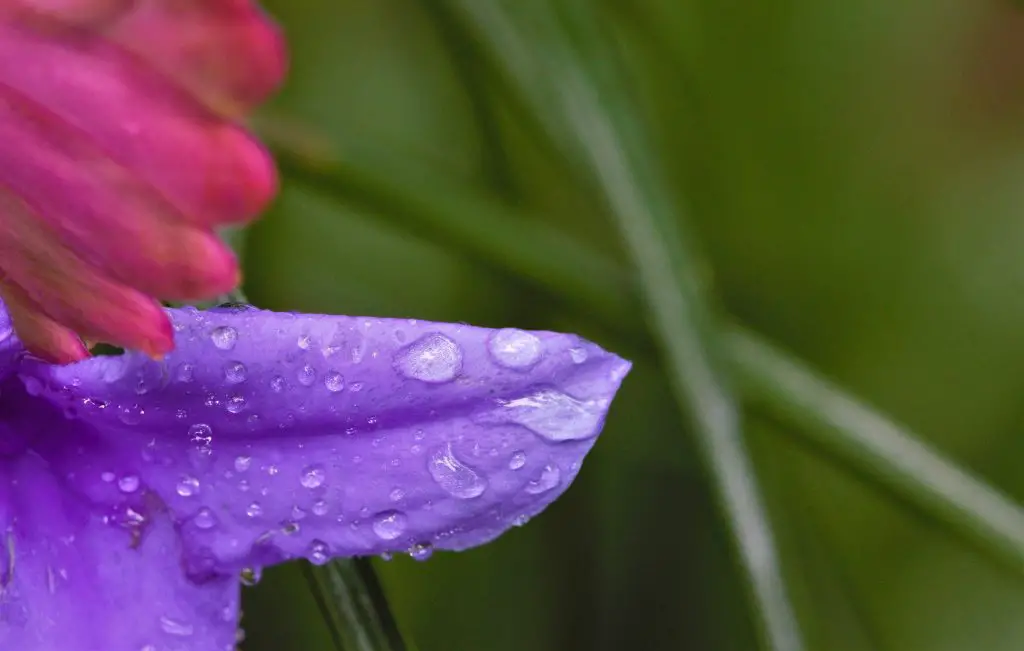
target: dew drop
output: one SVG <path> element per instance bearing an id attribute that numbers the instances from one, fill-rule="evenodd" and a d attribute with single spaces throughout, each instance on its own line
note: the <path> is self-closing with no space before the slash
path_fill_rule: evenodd
<path id="1" fill-rule="evenodd" d="M 270 380 L 270 387 L 273 392 L 277 393 L 281 393 L 285 388 L 286 384 L 284 378 L 280 376 L 276 376 Z"/>
<path id="2" fill-rule="evenodd" d="M 197 423 L 191 425 L 188 430 L 189 441 L 194 447 L 208 448 L 212 445 L 213 431 L 210 425 L 203 423 Z"/>
<path id="3" fill-rule="evenodd" d="M 289 536 L 298 533 L 300 529 L 300 525 L 296 522 L 285 522 L 281 529 L 282 533 Z"/>
<path id="4" fill-rule="evenodd" d="M 235 395 L 228 400 L 225 407 L 228 412 L 233 414 L 237 414 L 241 412 L 246 408 L 247 404 L 246 398 L 240 395 Z"/>
<path id="5" fill-rule="evenodd" d="M 175 376 L 178 381 L 184 383 L 188 383 L 192 381 L 194 377 L 194 366 L 189 363 L 182 363 L 177 367 Z"/>
<path id="6" fill-rule="evenodd" d="M 236 344 L 238 335 L 237 330 L 230 326 L 219 326 L 211 332 L 210 337 L 215 347 L 221 350 L 230 350 L 234 348 Z"/>
<path id="7" fill-rule="evenodd" d="M 139 423 L 145 413 L 144 409 L 139 404 L 134 404 L 129 406 L 123 406 L 118 409 L 118 417 L 121 422 L 127 425 L 135 425 Z"/>
<path id="8" fill-rule="evenodd" d="M 303 334 L 298 337 L 297 342 L 298 347 L 303 350 L 309 350 L 312 344 L 312 340 L 309 335 Z"/>
<path id="9" fill-rule="evenodd" d="M 191 636 L 194 632 L 194 628 L 192 624 L 171 618 L 167 616 L 160 616 L 160 624 L 163 631 L 171 635 L 183 637 Z"/>
<path id="10" fill-rule="evenodd" d="M 252 462 L 252 457 L 243 455 L 235 458 L 234 463 L 234 467 L 237 472 L 243 472 L 247 471 L 250 467 Z"/>
<path id="11" fill-rule="evenodd" d="M 113 472 L 106 471 L 102 472 L 100 476 L 102 481 L 106 483 L 111 483 L 115 480 L 116 476 Z"/>
<path id="12" fill-rule="evenodd" d="M 598 409 L 591 403 L 578 400 L 557 390 L 548 388 L 523 397 L 501 403 L 503 408 L 502 412 L 495 415 L 503 422 L 514 422 L 526 427 L 545 439 L 555 442 L 586 439 L 595 436 L 598 432 L 602 417 L 603 410 Z"/>
<path id="13" fill-rule="evenodd" d="M 525 525 L 529 522 L 530 518 L 526 514 L 522 514 L 517 516 L 513 519 L 512 524 L 517 527 L 521 527 Z"/>
<path id="14" fill-rule="evenodd" d="M 200 484 L 197 478 L 190 476 L 183 476 L 177 484 L 176 489 L 177 494 L 182 497 L 189 497 L 198 493 L 200 489 Z"/>
<path id="15" fill-rule="evenodd" d="M 140 486 L 140 478 L 136 475 L 124 475 L 118 481 L 118 489 L 127 494 L 136 492 Z"/>
<path id="16" fill-rule="evenodd" d="M 450 442 L 444 446 L 438 448 L 433 452 L 428 460 L 428 469 L 434 481 L 447 492 L 456 498 L 465 499 L 471 499 L 479 496 L 486 490 L 487 482 L 476 471 L 464 464 L 455 456 Z"/>
<path id="17" fill-rule="evenodd" d="M 534 495 L 544 493 L 556 487 L 560 482 L 561 476 L 561 472 L 557 465 L 546 465 L 535 479 L 528 483 L 524 489 L 526 493 Z"/>
<path id="18" fill-rule="evenodd" d="M 442 383 L 452 381 L 461 370 L 463 357 L 461 348 L 456 342 L 440 333 L 430 333 L 398 351 L 394 360 L 394 365 L 399 372 L 406 377 L 430 383 Z"/>
<path id="19" fill-rule="evenodd" d="M 398 502 L 405 498 L 405 492 L 403 489 L 396 487 L 389 493 L 389 499 L 394 502 Z"/>
<path id="20" fill-rule="evenodd" d="M 308 387 L 314 383 L 316 379 L 316 370 L 311 366 L 307 364 L 297 372 L 297 380 L 300 385 Z"/>
<path id="21" fill-rule="evenodd" d="M 329 509 L 328 503 L 324 500 L 319 500 L 314 502 L 311 508 L 314 515 L 319 516 L 324 516 L 328 513 Z"/>
<path id="22" fill-rule="evenodd" d="M 228 383 L 235 384 L 242 383 L 247 379 L 247 368 L 242 362 L 234 361 L 226 364 L 224 368 L 224 376 Z"/>
<path id="23" fill-rule="evenodd" d="M 511 455 L 508 466 L 510 470 L 519 470 L 525 465 L 527 458 L 525 452 L 518 450 Z"/>
<path id="24" fill-rule="evenodd" d="M 200 529 L 207 530 L 212 528 L 216 525 L 217 521 L 216 517 L 212 510 L 206 507 L 201 507 L 193 517 L 193 521 L 196 527 Z"/>
<path id="25" fill-rule="evenodd" d="M 336 371 L 329 371 L 324 378 L 324 383 L 327 389 L 331 392 L 341 392 L 345 387 L 345 383 L 343 375 Z"/>
<path id="26" fill-rule="evenodd" d="M 324 482 L 326 478 L 326 474 L 324 468 L 318 465 L 315 465 L 304 468 L 300 475 L 300 482 L 302 486 L 308 489 L 314 489 L 320 487 Z"/>
<path id="27" fill-rule="evenodd" d="M 257 502 L 251 502 L 246 509 L 246 515 L 251 518 L 259 517 L 262 513 L 262 509 L 261 505 Z"/>
<path id="28" fill-rule="evenodd" d="M 407 517 L 404 513 L 397 511 L 388 511 L 377 514 L 372 525 L 372 529 L 377 536 L 383 540 L 387 541 L 396 539 L 404 533 L 407 523 Z"/>
<path id="29" fill-rule="evenodd" d="M 579 347 L 574 347 L 569 350 L 571 360 L 576 364 L 580 364 L 584 363 L 588 359 L 588 355 L 587 351 L 583 348 Z"/>
<path id="30" fill-rule="evenodd" d="M 418 543 L 412 546 L 409 550 L 410 557 L 417 561 L 426 561 L 434 552 L 432 544 L 428 542 L 423 543 Z"/>
<path id="31" fill-rule="evenodd" d="M 491 336 L 488 346 L 489 352 L 497 364 L 510 369 L 527 369 L 535 365 L 542 355 L 542 342 L 537 336 L 519 329 L 507 328 L 498 331 Z"/>
<path id="32" fill-rule="evenodd" d="M 320 540 L 313 539 L 310 544 L 307 553 L 308 560 L 315 565 L 323 565 L 329 560 L 330 554 L 330 548 L 328 544 Z"/>

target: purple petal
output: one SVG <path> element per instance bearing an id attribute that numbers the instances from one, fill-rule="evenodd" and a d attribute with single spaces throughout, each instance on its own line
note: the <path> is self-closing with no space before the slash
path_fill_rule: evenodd
<path id="1" fill-rule="evenodd" d="M 140 503 L 134 506 L 128 497 L 94 502 L 78 489 L 91 480 L 96 494 L 102 494 L 106 476 L 83 469 L 69 481 L 60 460 L 51 465 L 51 454 L 73 455 L 93 442 L 89 430 L 70 423 L 38 401 L 25 397 L 14 404 L 6 404 L 4 427 L 25 430 L 20 425 L 34 425 L 43 429 L 30 442 L 33 452 L 5 458 L 0 464 L 0 609 L 0 648 L 22 651 L 51 651 L 58 649 L 118 651 L 212 649 L 229 649 L 234 645 L 238 611 L 238 580 L 234 577 L 213 577 L 200 583 L 188 580 L 181 568 L 182 550 L 180 540 L 167 516 Z M 118 492 L 110 483 L 107 492 Z"/>
<path id="2" fill-rule="evenodd" d="M 193 569 L 224 571 L 300 556 L 319 562 L 329 557 L 409 551 L 420 557 L 433 548 L 457 550 L 483 543 L 540 512 L 569 486 L 600 430 L 612 399 L 630 364 L 575 336 L 409 321 L 281 314 L 252 310 L 200 311 L 174 311 L 178 349 L 161 363 L 136 355 L 93 359 L 70 367 L 35 367 L 52 400 L 89 403 L 81 416 L 125 449 L 135 448 L 141 477 L 179 519 Z"/>

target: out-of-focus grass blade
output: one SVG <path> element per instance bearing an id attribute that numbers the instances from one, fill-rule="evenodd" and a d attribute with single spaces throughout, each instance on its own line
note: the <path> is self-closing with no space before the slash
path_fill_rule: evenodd
<path id="1" fill-rule="evenodd" d="M 992 556 L 1024 575 L 1024 509 L 996 490 L 928 447 L 910 432 L 874 411 L 784 353 L 768 345 L 760 338 L 746 330 L 735 328 L 728 333 L 728 351 L 747 395 L 755 407 L 794 427 L 818 447 L 837 457 L 945 524 Z"/>
<path id="2" fill-rule="evenodd" d="M 547 38 L 532 37 L 531 42 L 543 52 L 543 66 L 537 66 L 525 93 L 541 91 L 549 98 L 549 109 L 560 113 L 560 130 L 569 137 L 567 156 L 587 169 L 594 189 L 604 195 L 638 273 L 647 315 L 680 407 L 690 418 L 704 454 L 706 466 L 731 530 L 754 601 L 755 617 L 769 649 L 776 651 L 796 651 L 803 648 L 799 626 L 788 597 L 774 538 L 742 434 L 740 410 L 719 358 L 719 329 L 705 301 L 696 255 L 682 224 L 683 218 L 662 182 L 658 167 L 639 127 L 638 117 L 626 100 L 629 95 L 591 21 L 591 7 L 575 4 L 561 28 L 552 27 Z"/>

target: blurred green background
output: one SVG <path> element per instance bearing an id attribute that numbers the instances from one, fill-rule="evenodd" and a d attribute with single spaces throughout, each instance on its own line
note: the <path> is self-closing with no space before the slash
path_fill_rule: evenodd
<path id="1" fill-rule="evenodd" d="M 709 286 L 722 310 L 796 355 L 1018 501 L 1024 500 L 1024 121 L 1024 14 L 1010 3 L 973 0 L 897 0 L 736 2 L 713 0 L 590 0 L 607 32 L 603 44 L 622 55 L 627 75 L 616 91 L 637 105 L 636 122 L 675 197 L 690 207 L 691 230 L 707 261 Z M 604 432 L 573 488 L 541 517 L 484 548 L 418 563 L 406 558 L 376 562 L 399 622 L 420 651 L 486 651 L 754 649 L 758 643 L 743 579 L 686 420 L 681 416 L 656 353 L 567 300 L 558 300 L 426 233 L 406 231 L 385 205 L 326 191 L 286 173 L 280 201 L 248 235 L 245 288 L 252 302 L 274 309 L 402 317 L 576 331 L 636 361 Z M 308 150 L 325 150 L 402 188 L 487 198 L 497 215 L 540 221 L 629 267 L 629 260 L 603 198 L 573 175 L 580 163 L 545 144 L 465 33 L 446 20 L 442 0 L 266 0 L 291 41 L 293 65 L 289 83 L 261 119 L 268 132 Z M 901 651 L 1024 649 L 1024 581 L 922 515 L 804 444 L 787 429 L 749 413 L 743 424 L 781 550 L 784 571 L 809 649 Z M 245 594 L 246 650 L 329 649 L 329 639 L 297 565 L 274 569 Z M 502 6 L 529 27 L 537 1 L 475 0 Z M 642 332 L 642 313 L 619 316 Z"/>

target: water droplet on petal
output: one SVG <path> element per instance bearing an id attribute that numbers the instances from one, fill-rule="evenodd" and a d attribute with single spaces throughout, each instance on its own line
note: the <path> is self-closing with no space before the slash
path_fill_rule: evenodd
<path id="1" fill-rule="evenodd" d="M 602 418 L 603 410 L 598 409 L 591 403 L 578 400 L 555 389 L 543 389 L 532 394 L 519 398 L 502 402 L 503 412 L 495 415 L 502 421 L 509 421 L 523 425 L 545 439 L 555 442 L 586 439 L 594 436 L 598 433 Z"/>
<path id="2" fill-rule="evenodd" d="M 343 375 L 336 371 L 329 371 L 324 378 L 324 383 L 327 389 L 331 392 L 341 392 L 345 387 L 345 383 Z"/>
<path id="3" fill-rule="evenodd" d="M 498 331 L 491 336 L 488 346 L 489 351 L 495 362 L 504 367 L 512 369 L 528 369 L 538 362 L 542 353 L 542 342 L 537 336 L 519 329 L 507 328 Z"/>
<path id="4" fill-rule="evenodd" d="M 113 472 L 106 471 L 102 472 L 100 476 L 102 481 L 106 483 L 110 483 L 115 480 L 116 476 Z"/>
<path id="5" fill-rule="evenodd" d="M 200 489 L 200 484 L 197 478 L 190 476 L 184 476 L 179 481 L 176 487 L 177 494 L 182 497 L 189 497 L 198 493 Z"/>
<path id="6" fill-rule="evenodd" d="M 310 386 L 316 381 L 316 371 L 311 365 L 305 365 L 297 374 L 297 381 L 303 386 Z"/>
<path id="7" fill-rule="evenodd" d="M 324 468 L 318 465 L 315 465 L 304 468 L 300 475 L 300 482 L 302 486 L 308 489 L 314 489 L 320 487 L 324 482 L 326 478 L 326 474 Z"/>
<path id="8" fill-rule="evenodd" d="M 434 552 L 432 544 L 428 542 L 423 543 L 418 543 L 412 546 L 409 550 L 410 557 L 417 561 L 426 561 Z"/>
<path id="9" fill-rule="evenodd" d="M 561 473 L 560 469 L 554 465 L 546 465 L 540 472 L 538 476 L 526 485 L 525 492 L 529 494 L 540 494 L 548 491 L 554 488 L 560 483 Z"/>
<path id="10" fill-rule="evenodd" d="M 569 350 L 571 360 L 576 364 L 580 364 L 584 363 L 588 359 L 588 355 L 587 351 L 583 348 L 578 347 L 574 347 Z"/>
<path id="11" fill-rule="evenodd" d="M 487 484 L 486 480 L 470 467 L 464 464 L 455 456 L 450 442 L 444 446 L 438 448 L 433 452 L 428 460 L 428 469 L 435 482 L 448 493 L 457 498 L 464 499 L 471 499 L 479 496 L 486 490 Z"/>
<path id="12" fill-rule="evenodd" d="M 276 376 L 270 380 L 270 387 L 273 392 L 277 393 L 281 393 L 285 389 L 286 385 L 284 378 L 280 376 Z"/>
<path id="13" fill-rule="evenodd" d="M 216 525 L 217 521 L 216 517 L 212 510 L 206 507 L 202 507 L 197 512 L 193 518 L 194 524 L 200 529 L 207 530 L 212 528 Z"/>
<path id="14" fill-rule="evenodd" d="M 251 456 L 246 456 L 242 455 L 235 458 L 234 463 L 235 470 L 238 472 L 245 472 L 250 468 L 252 460 Z"/>
<path id="15" fill-rule="evenodd" d="M 226 380 L 230 383 L 235 384 L 240 383 L 245 381 L 247 377 L 247 368 L 242 362 L 234 361 L 226 364 L 224 368 L 224 375 Z"/>
<path id="16" fill-rule="evenodd" d="M 311 508 L 314 515 L 319 516 L 323 516 L 327 514 L 329 510 L 329 504 L 324 500 L 319 500 L 314 502 Z"/>
<path id="17" fill-rule="evenodd" d="M 399 350 L 394 359 L 395 368 L 405 377 L 431 383 L 442 383 L 452 381 L 461 370 L 463 355 L 460 346 L 453 340 L 440 333 L 432 333 L 424 336 L 408 346 Z"/>
<path id="18" fill-rule="evenodd" d="M 139 423 L 145 413 L 144 409 L 139 404 L 134 404 L 129 406 L 123 406 L 118 409 L 118 417 L 121 422 L 127 425 L 135 425 Z"/>
<path id="19" fill-rule="evenodd" d="M 312 344 L 312 340 L 310 336 L 303 334 L 298 337 L 297 342 L 298 347 L 303 350 L 309 350 Z"/>
<path id="20" fill-rule="evenodd" d="M 219 326 L 211 332 L 210 337 L 215 347 L 221 350 L 230 350 L 234 348 L 236 344 L 238 335 L 237 330 L 230 326 Z"/>
<path id="21" fill-rule="evenodd" d="M 293 535 L 299 532 L 300 528 L 299 523 L 295 522 L 285 522 L 280 530 L 286 535 Z"/>
<path id="22" fill-rule="evenodd" d="M 398 502 L 405 498 L 405 492 L 403 489 L 396 487 L 389 494 L 389 499 L 394 502 Z"/>
<path id="23" fill-rule="evenodd" d="M 526 514 L 522 514 L 517 516 L 513 519 L 512 524 L 517 527 L 521 527 L 525 525 L 529 522 L 530 518 Z"/>
<path id="24" fill-rule="evenodd" d="M 514 452 L 509 461 L 508 467 L 512 470 L 516 470 L 520 469 L 525 465 L 527 458 L 525 452 L 518 450 Z"/>
<path id="25" fill-rule="evenodd" d="M 194 366 L 189 363 L 182 363 L 177 367 L 176 374 L 176 378 L 179 382 L 188 383 L 192 381 L 194 377 Z"/>
<path id="26" fill-rule="evenodd" d="M 388 511 L 377 514 L 372 525 L 372 529 L 377 536 L 383 540 L 394 540 L 403 534 L 406 528 L 407 522 L 407 517 L 404 513 L 397 511 Z"/>
<path id="27" fill-rule="evenodd" d="M 225 407 L 228 412 L 234 414 L 238 414 L 246 408 L 247 404 L 246 398 L 240 395 L 235 395 L 228 400 Z"/>
<path id="28" fill-rule="evenodd" d="M 310 544 L 307 553 L 308 560 L 315 565 L 323 565 L 329 560 L 330 554 L 330 548 L 328 544 L 320 540 L 313 539 Z"/>
<path id="29" fill-rule="evenodd" d="M 246 515 L 251 518 L 259 517 L 262 513 L 262 509 L 261 505 L 257 502 L 251 502 L 246 509 Z"/>
<path id="30" fill-rule="evenodd" d="M 194 630 L 193 625 L 187 622 L 171 618 L 167 616 L 160 616 L 160 624 L 163 631 L 171 635 L 184 637 L 193 635 Z"/>
<path id="31" fill-rule="evenodd" d="M 140 486 L 140 478 L 136 475 L 124 475 L 118 481 L 118 488 L 123 492 L 128 494 L 136 492 Z"/>

